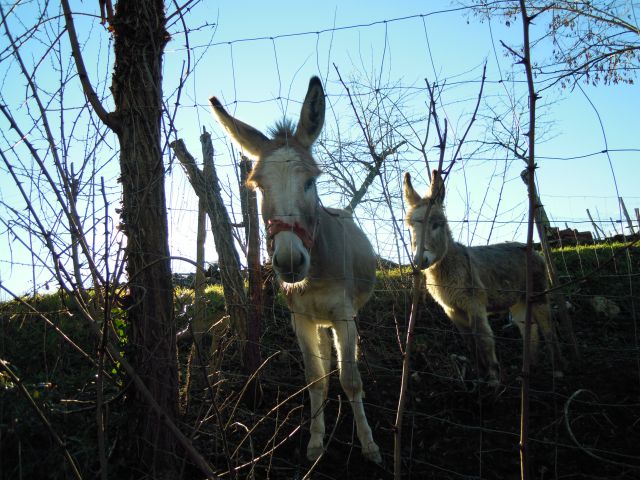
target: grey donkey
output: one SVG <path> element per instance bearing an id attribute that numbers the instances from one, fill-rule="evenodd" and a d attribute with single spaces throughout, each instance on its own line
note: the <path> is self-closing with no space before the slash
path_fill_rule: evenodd
<path id="1" fill-rule="evenodd" d="M 324 451 L 325 422 L 324 413 L 331 368 L 331 331 L 336 352 L 340 381 L 352 408 L 363 455 L 376 463 L 381 463 L 380 449 L 374 440 L 365 414 L 363 384 L 358 368 L 358 335 L 355 319 L 356 313 L 370 297 L 375 281 L 376 256 L 369 241 L 348 211 L 322 207 L 315 182 L 321 171 L 310 150 L 322 129 L 325 116 L 325 95 L 320 79 L 314 76 L 310 81 L 296 129 L 290 122 L 279 122 L 269 138 L 253 127 L 231 116 L 214 96 L 210 101 L 216 116 L 232 138 L 256 163 L 247 182 L 250 187 L 261 190 L 261 210 L 268 237 L 267 247 L 274 268 L 291 310 L 291 321 L 302 352 L 311 406 L 310 438 L 307 449 L 307 458 L 315 461 Z"/>
<path id="2" fill-rule="evenodd" d="M 488 321 L 488 314 L 510 312 L 512 319 L 524 337 L 526 309 L 526 245 L 516 242 L 484 246 L 466 247 L 454 241 L 446 217 L 444 207 L 445 189 L 443 180 L 438 170 L 433 170 L 430 189 L 423 198 L 413 188 L 409 172 L 404 175 L 404 195 L 408 208 L 406 221 L 411 231 L 413 259 L 415 266 L 425 272 L 427 290 L 442 307 L 449 318 L 463 335 L 469 339 L 476 354 L 480 374 L 486 375 L 490 386 L 497 386 L 499 382 L 499 364 L 496 357 L 494 337 Z M 558 364 L 562 359 L 547 297 L 547 275 L 544 259 L 534 252 L 533 265 L 533 290 L 535 295 L 532 307 L 531 344 L 531 357 L 534 364 L 537 356 L 540 328 L 549 346 L 555 377 L 563 376 Z"/>

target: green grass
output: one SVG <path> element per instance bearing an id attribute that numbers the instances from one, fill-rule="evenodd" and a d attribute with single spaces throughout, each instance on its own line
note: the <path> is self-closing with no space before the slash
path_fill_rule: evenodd
<path id="1" fill-rule="evenodd" d="M 605 244 L 588 246 L 566 247 L 553 251 L 554 259 L 561 285 L 566 285 L 563 291 L 569 296 L 581 299 L 596 295 L 609 297 L 621 300 L 628 299 L 635 293 L 636 297 L 640 292 L 640 247 L 621 244 Z"/>

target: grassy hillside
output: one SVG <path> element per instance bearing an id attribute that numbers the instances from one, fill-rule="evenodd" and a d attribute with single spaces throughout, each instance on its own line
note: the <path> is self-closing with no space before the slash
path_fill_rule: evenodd
<path id="1" fill-rule="evenodd" d="M 566 248 L 553 253 L 566 292 L 582 358 L 570 360 L 563 379 L 553 379 L 545 356 L 533 375 L 531 434 L 536 478 L 632 479 L 640 473 L 637 445 L 640 441 L 640 352 L 638 346 L 638 310 L 640 306 L 640 247 L 609 246 Z M 517 478 L 521 339 L 505 317 L 492 319 L 502 371 L 503 389 L 490 393 L 477 382 L 468 348 L 437 305 L 425 294 L 416 331 L 403 457 L 406 478 Z M 271 358 L 262 371 L 262 403 L 254 412 L 236 400 L 244 382 L 233 337 L 224 336 L 210 371 L 213 394 L 194 388 L 181 425 L 215 466 L 226 470 L 228 462 L 223 443 L 232 451 L 239 447 L 232 463 L 240 464 L 282 442 L 282 446 L 252 468 L 255 478 L 301 478 L 309 467 L 304 455 L 307 438 L 308 403 L 304 393 L 296 393 L 304 383 L 301 357 L 289 325 L 287 310 L 280 296 L 265 311 L 261 345 L 263 358 Z M 59 294 L 26 299 L 33 309 L 18 301 L 0 303 L 0 358 L 16 376 L 80 466 L 85 478 L 94 478 L 98 470 L 95 411 L 97 340 Z M 367 463 L 359 455 L 350 409 L 336 379 L 332 378 L 327 409 L 327 430 L 333 431 L 328 452 L 316 469 L 317 478 L 391 478 L 394 422 L 406 325 L 410 312 L 412 278 L 408 269 L 379 271 L 375 294 L 359 316 L 361 370 L 367 394 L 367 412 L 386 461 L 381 468 Z M 3 368 L 0 372 L 0 479 L 70 478 L 62 453 L 14 378 Z M 120 427 L 130 420 L 118 415 L 125 380 L 115 363 L 108 361 L 104 391 L 108 402 L 107 433 L 108 453 L 116 452 Z M 176 288 L 176 317 L 180 331 L 192 315 L 193 291 Z M 207 289 L 209 318 L 220 318 L 224 307 L 219 286 Z M 142 478 L 111 456 L 113 478 Z M 190 344 L 185 338 L 178 343 L 184 381 Z M 256 426 L 249 443 L 242 428 Z M 209 412 L 212 397 L 216 402 L 218 418 Z M 250 476 L 251 468 L 240 469 L 239 479 Z"/>

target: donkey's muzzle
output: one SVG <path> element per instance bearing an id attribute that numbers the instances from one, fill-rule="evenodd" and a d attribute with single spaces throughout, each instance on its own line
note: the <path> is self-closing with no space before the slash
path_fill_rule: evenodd
<path id="1" fill-rule="evenodd" d="M 424 253 L 423 251 L 421 258 L 415 257 L 414 256 L 413 262 L 416 267 L 420 270 L 424 270 L 430 267 L 432 263 L 430 257 L 426 251 Z"/>
<path id="2" fill-rule="evenodd" d="M 277 219 L 269 219 L 267 222 L 267 235 L 269 242 L 273 242 L 275 235 L 281 232 L 288 231 L 293 233 L 298 236 L 298 237 L 307 250 L 311 250 L 314 242 L 313 234 L 300 225 L 298 222 L 290 223 Z"/>
<path id="3" fill-rule="evenodd" d="M 281 252 L 275 253 L 272 259 L 272 265 L 274 270 L 282 281 L 289 283 L 296 283 L 302 281 L 306 276 L 308 270 L 306 267 L 307 261 L 302 251 L 289 250 L 288 252 Z"/>
<path id="4" fill-rule="evenodd" d="M 295 233 L 287 231 L 282 231 L 273 238 L 272 266 L 281 281 L 288 283 L 296 283 L 305 279 L 309 271 L 310 261 L 309 253 L 299 237 Z"/>

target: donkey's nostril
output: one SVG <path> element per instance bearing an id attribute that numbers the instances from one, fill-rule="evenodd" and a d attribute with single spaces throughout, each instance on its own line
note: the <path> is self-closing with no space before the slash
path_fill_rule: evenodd
<path id="1" fill-rule="evenodd" d="M 290 252 L 287 254 L 282 253 L 280 254 L 274 254 L 272 260 L 272 266 L 276 269 L 282 271 L 296 271 L 304 267 L 305 263 L 305 257 L 302 253 L 298 252 Z"/>
<path id="2" fill-rule="evenodd" d="M 302 281 L 306 277 L 308 270 L 308 258 L 301 252 L 282 252 L 280 255 L 274 254 L 272 261 L 273 269 L 281 280 L 287 283 L 296 283 Z"/>
<path id="3" fill-rule="evenodd" d="M 414 261 L 415 264 L 418 269 L 422 269 L 423 270 L 429 267 L 430 265 L 430 261 L 428 256 L 426 253 L 420 258 L 415 258 Z"/>

